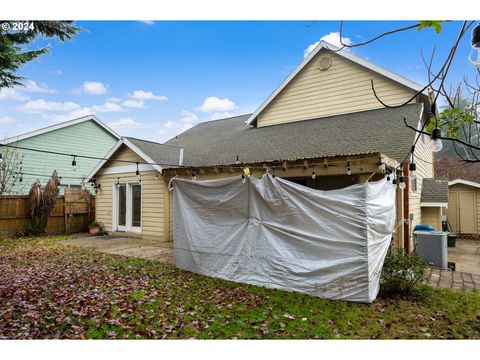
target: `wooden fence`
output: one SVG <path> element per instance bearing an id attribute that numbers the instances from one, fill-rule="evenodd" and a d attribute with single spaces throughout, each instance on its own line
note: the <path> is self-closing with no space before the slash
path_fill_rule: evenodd
<path id="1" fill-rule="evenodd" d="M 63 234 L 79 232 L 88 229 L 88 225 L 95 219 L 95 199 L 93 196 L 88 199 L 82 199 L 82 201 L 69 201 L 67 194 L 67 202 L 64 196 L 58 196 L 53 210 L 48 220 L 46 228 L 46 232 L 50 234 Z M 28 196 L 5 196 L 0 198 L 0 236 L 8 236 L 19 235 L 25 232 L 26 227 L 30 220 L 30 205 Z"/>

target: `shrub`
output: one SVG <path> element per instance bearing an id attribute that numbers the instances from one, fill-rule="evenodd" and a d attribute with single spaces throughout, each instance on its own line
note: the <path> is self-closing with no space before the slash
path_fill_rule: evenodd
<path id="1" fill-rule="evenodd" d="M 95 220 L 91 222 L 90 226 L 93 227 L 101 227 L 102 229 L 102 225 L 99 221 Z"/>
<path id="2" fill-rule="evenodd" d="M 25 235 L 31 236 L 35 236 L 42 235 L 44 232 L 44 225 L 43 220 L 37 217 L 34 217 L 27 222 L 25 229 Z"/>
<path id="3" fill-rule="evenodd" d="M 380 287 L 382 294 L 393 296 L 401 296 L 410 295 L 416 290 L 418 286 L 426 280 L 427 262 L 420 257 L 413 255 L 410 256 L 402 249 L 391 248 L 386 256 L 382 272 L 380 283 Z"/>

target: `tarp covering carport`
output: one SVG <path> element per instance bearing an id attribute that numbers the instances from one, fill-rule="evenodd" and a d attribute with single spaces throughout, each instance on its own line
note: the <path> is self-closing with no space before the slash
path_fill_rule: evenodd
<path id="1" fill-rule="evenodd" d="M 395 219 L 395 188 L 385 180 L 371 183 L 354 185 L 340 190 L 326 191 L 314 190 L 271 175 L 264 175 L 262 179 L 248 178 L 243 184 L 240 177 L 203 181 L 192 181 L 174 178 L 174 245 L 175 265 L 181 269 L 218 278 L 268 287 L 301 292 L 325 298 L 364 302 L 372 302 L 378 294 L 379 280 L 384 259 L 389 246 Z"/>

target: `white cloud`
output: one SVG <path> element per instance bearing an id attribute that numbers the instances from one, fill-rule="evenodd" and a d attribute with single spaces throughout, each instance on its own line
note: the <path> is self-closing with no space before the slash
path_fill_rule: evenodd
<path id="1" fill-rule="evenodd" d="M 108 91 L 107 90 L 106 86 L 102 83 L 97 81 L 85 81 L 80 88 L 75 90 L 74 92 L 78 93 L 82 93 L 93 95 L 100 95 L 104 94 Z"/>
<path id="2" fill-rule="evenodd" d="M 0 100 L 14 100 L 19 101 L 28 100 L 29 96 L 17 90 L 17 88 L 3 88 L 1 89 L 0 90 Z"/>
<path id="3" fill-rule="evenodd" d="M 140 129 L 148 127 L 146 124 L 140 122 L 130 118 L 122 118 L 116 121 L 109 122 L 106 124 L 115 129 Z"/>
<path id="4" fill-rule="evenodd" d="M 107 99 L 107 103 L 108 102 L 116 103 L 121 101 L 121 99 L 116 97 L 111 97 Z"/>
<path id="5" fill-rule="evenodd" d="M 141 100 L 125 100 L 122 105 L 126 107 L 133 108 L 143 108 L 144 106 L 144 102 Z"/>
<path id="6" fill-rule="evenodd" d="M 24 84 L 26 86 L 22 87 L 19 87 L 19 90 L 24 90 L 25 92 L 36 93 L 55 93 L 58 91 L 55 89 L 49 88 L 48 85 L 44 84 L 37 84 L 35 81 L 31 80 L 26 80 Z"/>
<path id="7" fill-rule="evenodd" d="M 50 88 L 45 84 L 38 84 L 32 80 L 27 80 L 24 82 L 24 86 L 17 86 L 13 88 L 4 88 L 0 89 L 0 100 L 13 100 L 20 101 L 29 100 L 30 96 L 26 93 L 56 93 L 57 90 Z"/>
<path id="8" fill-rule="evenodd" d="M 170 120 L 163 124 L 162 128 L 157 132 L 161 137 L 161 141 L 165 141 L 173 137 L 178 134 L 183 132 L 191 128 L 195 125 L 200 122 L 200 120 L 197 115 L 189 111 L 182 110 L 180 119 L 176 121 Z"/>
<path id="9" fill-rule="evenodd" d="M 48 114 L 44 114 L 45 117 L 57 122 L 61 122 L 85 116 L 99 113 L 118 112 L 123 111 L 123 108 L 119 105 L 111 102 L 107 102 L 101 105 L 95 105 L 87 107 L 80 107 L 66 114 L 53 114 L 55 115 Z"/>
<path id="10" fill-rule="evenodd" d="M 215 120 L 227 118 L 234 116 L 231 113 L 227 112 L 216 112 L 210 115 L 210 120 Z"/>
<path id="11" fill-rule="evenodd" d="M 320 38 L 320 40 L 308 46 L 304 51 L 304 58 L 308 56 L 309 53 L 315 49 L 315 48 L 322 40 L 327 42 L 337 47 L 342 47 L 342 45 L 340 42 L 340 33 L 338 32 L 332 32 Z M 350 38 L 346 37 L 342 37 L 342 42 L 347 45 L 352 45 L 353 43 Z"/>
<path id="12" fill-rule="evenodd" d="M 155 23 L 155 21 L 151 20 L 140 20 L 139 22 L 149 25 L 154 25 Z"/>
<path id="13" fill-rule="evenodd" d="M 156 95 L 152 93 L 154 92 L 140 90 L 136 90 L 132 92 L 134 93 L 129 93 L 127 97 L 138 100 L 159 100 L 163 101 L 168 100 L 168 97 L 161 95 Z"/>
<path id="14" fill-rule="evenodd" d="M 55 70 L 51 71 L 52 74 L 57 75 L 63 75 L 63 71 L 60 69 Z"/>
<path id="15" fill-rule="evenodd" d="M 209 113 L 220 112 L 224 112 L 232 110 L 238 108 L 235 103 L 228 98 L 221 99 L 217 97 L 209 97 L 204 100 L 203 104 L 195 108 L 196 111 L 204 112 Z"/>
<path id="16" fill-rule="evenodd" d="M 2 116 L 4 117 L 0 117 L 0 125 L 10 124 L 15 122 L 15 119 L 13 117 L 9 116 Z"/>
<path id="17" fill-rule="evenodd" d="M 32 100 L 18 107 L 20 111 L 32 113 L 41 113 L 45 111 L 60 111 L 62 112 L 75 110 L 80 108 L 80 105 L 73 102 L 61 102 L 47 101 L 43 99 L 36 100 Z"/>

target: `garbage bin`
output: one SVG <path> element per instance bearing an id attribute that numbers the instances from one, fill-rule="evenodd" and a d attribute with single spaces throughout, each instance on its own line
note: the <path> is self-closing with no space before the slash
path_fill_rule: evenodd
<path id="1" fill-rule="evenodd" d="M 455 247 L 456 245 L 456 241 L 457 235 L 454 233 L 448 233 L 447 237 L 448 247 Z"/>
<path id="2" fill-rule="evenodd" d="M 431 231 L 414 231 L 415 236 L 416 234 L 417 240 L 416 253 L 426 261 L 429 265 L 439 267 L 445 270 L 448 270 L 448 260 L 447 237 L 447 233 L 443 232 Z"/>

